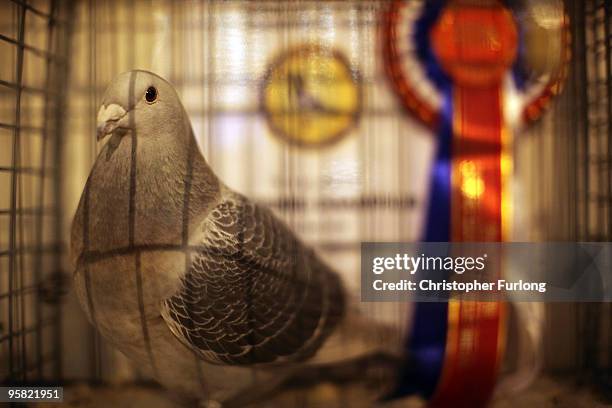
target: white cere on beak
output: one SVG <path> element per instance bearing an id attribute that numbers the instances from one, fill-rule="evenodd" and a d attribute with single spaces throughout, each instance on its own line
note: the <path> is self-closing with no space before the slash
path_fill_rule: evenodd
<path id="1" fill-rule="evenodd" d="M 121 106 L 117 104 L 110 104 L 106 106 L 102 105 L 99 110 L 97 116 L 97 140 L 101 139 L 108 134 L 112 133 L 118 126 L 118 121 L 126 115 L 126 110 Z"/>

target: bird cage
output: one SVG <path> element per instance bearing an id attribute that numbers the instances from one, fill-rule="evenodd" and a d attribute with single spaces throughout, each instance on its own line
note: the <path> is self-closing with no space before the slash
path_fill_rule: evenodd
<path id="1" fill-rule="evenodd" d="M 61 338 L 62 310 L 60 298 L 63 294 L 63 271 L 62 258 L 65 248 L 62 241 L 63 205 L 61 186 L 62 172 L 62 137 L 64 133 L 65 89 L 69 64 L 70 8 L 59 2 L 16 2 L 3 2 L 0 8 L 0 52 L 2 63 L 0 69 L 0 228 L 2 232 L 0 239 L 0 362 L 0 375 L 2 383 L 24 383 L 44 379 L 55 382 L 61 378 L 62 343 Z"/>
<path id="2" fill-rule="evenodd" d="M 577 193 L 577 235 L 579 240 L 592 241 L 610 241 L 612 233 L 612 130 L 611 122 L 612 96 L 612 59 L 610 47 L 612 40 L 612 11 L 610 5 L 603 1 L 591 1 L 586 4 L 583 13 L 585 30 L 581 37 L 583 49 L 580 83 L 581 100 L 580 111 L 580 118 L 576 118 L 580 140 L 577 151 L 580 155 L 579 166 L 576 176 L 579 187 Z M 586 376 L 600 383 L 603 388 L 609 391 L 611 387 L 612 354 L 609 349 L 612 338 L 612 304 L 583 304 L 577 311 L 578 324 L 584 336 L 579 339 L 578 363 Z"/>
<path id="3" fill-rule="evenodd" d="M 333 2 L 311 1 L 100 1 L 10 0 L 0 5 L 0 284 L 0 385 L 64 385 L 64 400 L 87 406 L 84 396 L 113 403 L 111 392 L 129 389 L 136 404 L 147 399 L 139 394 L 165 395 L 89 324 L 71 289 L 73 271 L 68 256 L 70 225 L 89 173 L 103 144 L 96 142 L 96 117 L 105 88 L 118 74 L 135 68 L 158 73 L 174 86 L 188 114 L 199 147 L 211 168 L 229 187 L 270 208 L 344 278 L 350 294 L 360 298 L 360 242 L 412 242 L 421 239 L 427 203 L 429 168 L 436 149 L 431 132 L 406 113 L 394 94 L 381 53 L 380 18 L 391 2 L 378 0 Z M 610 103 L 611 76 L 610 7 L 604 0 L 582 2 L 565 2 L 570 24 L 572 56 L 566 88 L 549 111 L 517 140 L 515 182 L 520 188 L 517 222 L 522 225 L 517 241 L 609 241 L 612 233 Z M 610 390 L 612 327 L 610 304 L 571 304 L 547 304 L 545 316 L 534 323 L 541 335 L 542 376 L 559 376 Z M 364 392 L 341 388 L 300 391 L 282 397 L 274 406 L 355 406 Z M 408 332 L 411 306 L 401 302 L 359 303 L 364 315 Z M 337 70 L 333 83 L 326 84 L 330 106 L 322 106 L 304 94 L 304 77 L 311 75 L 305 57 Z M 308 127 L 308 120 L 282 120 L 285 107 L 273 97 L 278 90 L 292 89 L 292 97 L 319 114 L 320 128 Z M 561 382 L 555 395 L 567 395 L 576 382 Z M 306 70 L 297 75 L 285 75 L 293 69 Z"/>

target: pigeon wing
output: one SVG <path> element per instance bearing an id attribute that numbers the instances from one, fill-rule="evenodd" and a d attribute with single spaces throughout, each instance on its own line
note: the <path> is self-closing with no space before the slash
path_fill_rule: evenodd
<path id="1" fill-rule="evenodd" d="M 201 246 L 193 253 L 190 268 L 182 279 L 180 291 L 162 304 L 162 315 L 172 332 L 206 361 L 219 364 L 244 365 L 304 360 L 313 355 L 341 320 L 345 307 L 344 292 L 338 275 L 315 256 L 313 251 L 302 244 L 283 222 L 276 218 L 270 210 L 254 204 L 238 194 L 228 194 L 210 213 L 203 223 L 204 235 Z"/>

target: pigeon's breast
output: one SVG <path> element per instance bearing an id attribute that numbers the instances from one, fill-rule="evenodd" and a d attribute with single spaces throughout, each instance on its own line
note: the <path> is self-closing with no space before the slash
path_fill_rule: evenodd
<path id="1" fill-rule="evenodd" d="M 133 250 L 127 253 L 109 254 L 82 259 L 77 268 L 74 277 L 74 286 L 79 300 L 89 319 L 100 331 L 119 342 L 130 342 L 132 338 L 131 332 L 123 329 L 140 324 L 141 320 L 157 319 L 160 315 L 160 306 L 162 301 L 178 291 L 187 256 L 181 251 L 156 250 L 152 251 Z"/>
<path id="2" fill-rule="evenodd" d="M 185 199 L 185 187 L 184 178 L 186 163 L 170 151 L 162 149 L 149 149 L 145 139 L 139 139 L 137 149 L 132 149 L 133 138 L 128 135 L 116 140 L 110 139 L 100 153 L 91 172 L 81 198 L 73 224 L 72 247 L 76 259 L 84 252 L 96 252 L 123 251 L 134 246 L 152 249 L 163 247 L 179 247 L 184 244 L 183 237 L 184 223 L 191 221 L 183 215 L 187 210 L 184 203 L 191 203 Z M 192 207 L 199 203 L 191 201 Z"/>
<path id="3" fill-rule="evenodd" d="M 117 146 L 111 149 L 109 141 L 100 153 L 89 176 L 81 197 L 74 219 L 72 229 L 72 242 L 73 256 L 80 256 L 83 252 L 92 251 L 103 252 L 128 247 L 130 239 L 129 232 L 130 226 L 130 139 L 123 137 Z"/>

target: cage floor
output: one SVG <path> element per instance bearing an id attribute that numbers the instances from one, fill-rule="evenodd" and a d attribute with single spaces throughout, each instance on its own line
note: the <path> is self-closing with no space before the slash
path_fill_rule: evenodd
<path id="1" fill-rule="evenodd" d="M 174 401 L 161 388 L 148 385 L 137 385 L 91 386 L 87 384 L 76 384 L 64 388 L 64 406 L 93 408 L 104 407 L 122 408 L 135 407 L 160 408 L 178 408 L 182 406 Z M 532 407 L 545 408 L 595 408 L 612 407 L 612 401 L 604 401 L 586 387 L 579 387 L 568 381 L 561 381 L 548 378 L 542 378 L 534 383 L 527 391 L 513 397 L 498 400 L 493 404 L 494 408 Z M 354 387 L 340 387 L 324 384 L 307 391 L 288 391 L 265 403 L 251 408 L 308 407 L 343 408 L 348 406 L 352 408 L 371 407 L 369 400 L 364 390 Z M 377 405 L 381 408 L 420 408 L 426 405 L 417 398 L 410 398 Z M 36 404 L 37 408 L 47 407 L 43 404 Z M 48 404 L 50 408 L 57 407 L 57 404 Z"/>

